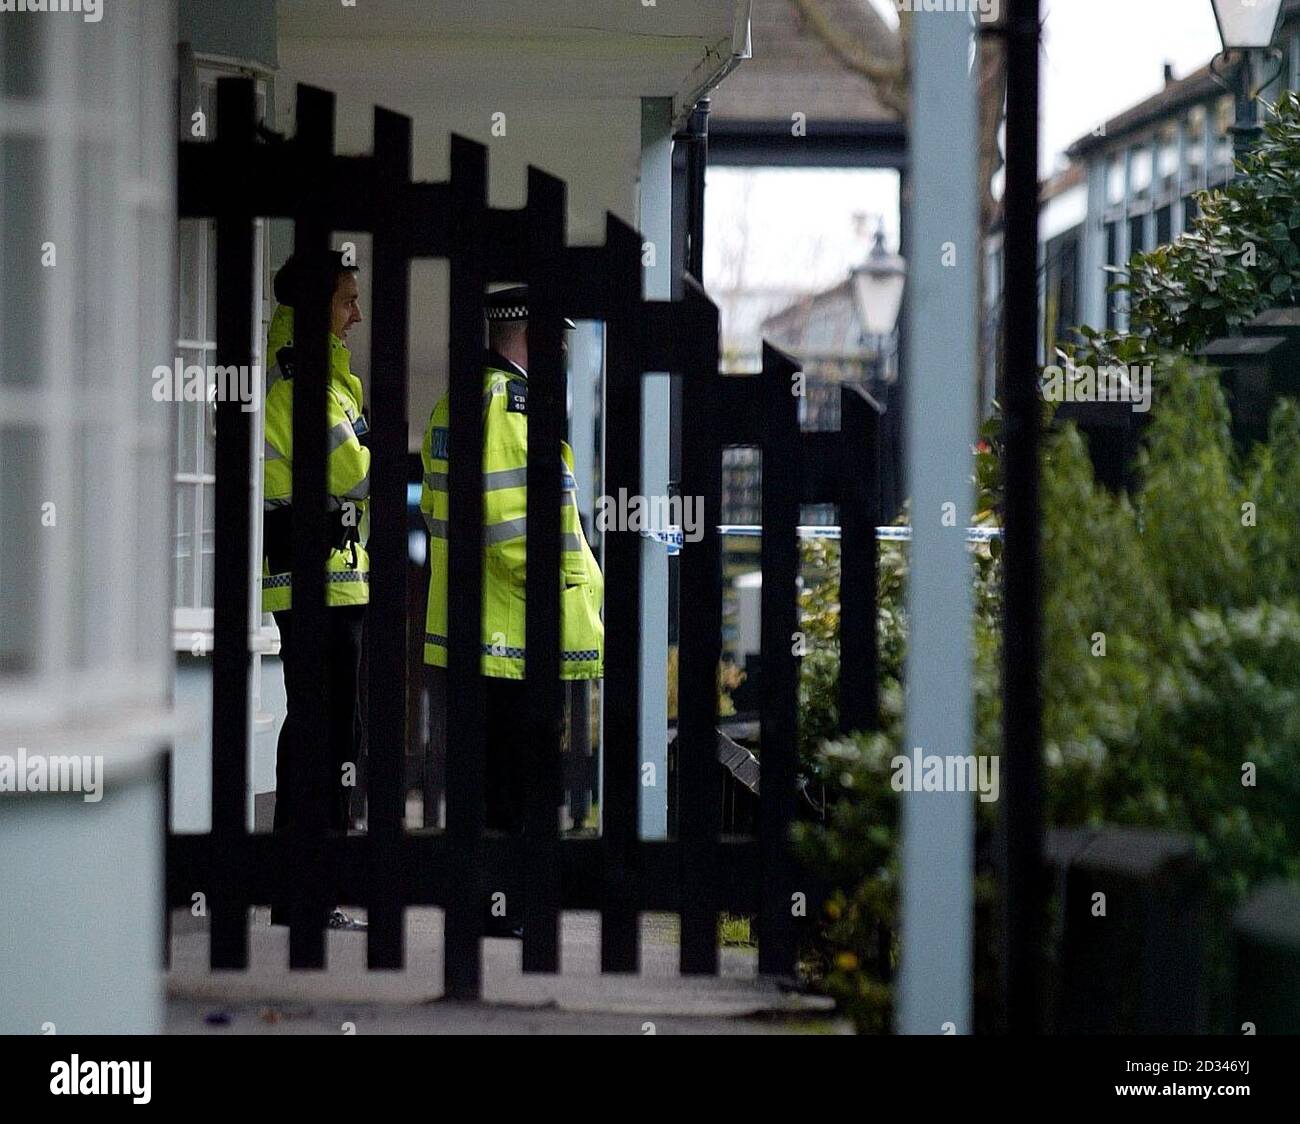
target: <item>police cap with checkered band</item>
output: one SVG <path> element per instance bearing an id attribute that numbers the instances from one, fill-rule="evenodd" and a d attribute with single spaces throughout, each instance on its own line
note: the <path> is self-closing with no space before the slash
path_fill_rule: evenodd
<path id="1" fill-rule="evenodd" d="M 487 296 L 484 306 L 485 319 L 490 323 L 517 322 L 527 321 L 529 317 L 529 301 L 528 288 L 525 284 L 495 291 Z M 577 327 L 571 319 L 563 318 L 563 325 L 567 330 Z"/>

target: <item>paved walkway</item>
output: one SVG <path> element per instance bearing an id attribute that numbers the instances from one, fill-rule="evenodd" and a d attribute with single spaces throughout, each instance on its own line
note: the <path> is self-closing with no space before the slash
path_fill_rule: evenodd
<path id="1" fill-rule="evenodd" d="M 442 910 L 413 908 L 406 913 L 406 967 L 398 972 L 367 971 L 364 933 L 328 932 L 325 970 L 289 972 L 287 928 L 269 926 L 268 910 L 256 909 L 250 922 L 250 969 L 246 972 L 211 972 L 207 965 L 209 935 L 184 913 L 177 913 L 168 983 L 168 1031 L 174 1033 L 339 1033 L 352 1023 L 357 1033 L 836 1033 L 847 1029 L 824 998 L 793 993 L 758 975 L 754 948 L 722 948 L 719 977 L 679 976 L 677 918 L 667 914 L 642 917 L 641 974 L 602 976 L 599 971 L 599 919 L 596 913 L 564 913 L 561 930 L 561 972 L 555 975 L 524 974 L 521 969 L 522 946 L 518 941 L 491 939 L 483 941 L 483 1003 L 443 1001 Z"/>

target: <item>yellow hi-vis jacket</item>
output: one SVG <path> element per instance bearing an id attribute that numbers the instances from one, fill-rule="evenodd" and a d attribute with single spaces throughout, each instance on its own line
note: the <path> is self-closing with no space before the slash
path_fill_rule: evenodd
<path id="1" fill-rule="evenodd" d="M 363 386 L 350 370 L 349 352 L 342 340 L 331 333 L 329 344 L 330 369 L 326 400 L 327 502 L 335 527 L 355 527 L 354 540 L 330 549 L 326 562 L 326 598 L 329 606 L 357 605 L 368 603 L 369 562 L 364 543 L 367 537 L 370 453 L 357 439 L 367 428 L 362 414 Z M 264 527 L 267 531 L 262 583 L 262 611 L 275 612 L 291 608 L 292 580 L 283 540 L 272 551 L 271 521 L 282 520 L 292 503 L 293 401 L 293 374 L 281 360 L 282 349 L 292 349 L 293 319 L 290 307 L 278 306 L 268 331 L 267 358 L 272 367 L 268 372 L 265 417 L 264 485 Z"/>
<path id="2" fill-rule="evenodd" d="M 518 366 L 490 352 L 484 376 L 483 421 L 483 529 L 482 674 L 497 678 L 524 679 L 525 611 L 527 424 L 527 376 Z M 562 503 L 561 679 L 595 679 L 603 676 L 604 629 L 600 616 L 603 597 L 603 577 L 583 533 L 577 505 L 572 449 L 562 442 L 564 468 Z M 449 400 L 445 394 L 434 408 L 422 442 L 423 478 L 421 508 L 430 532 L 430 577 L 424 655 L 425 663 L 447 667 L 448 575 L 448 444 Z"/>

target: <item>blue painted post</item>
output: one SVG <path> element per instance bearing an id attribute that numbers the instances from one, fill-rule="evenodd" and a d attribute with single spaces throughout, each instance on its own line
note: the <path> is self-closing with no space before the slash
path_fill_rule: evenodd
<path id="1" fill-rule="evenodd" d="M 642 637 L 641 685 L 641 765 L 653 765 L 654 785 L 642 784 L 640 814 L 642 838 L 664 838 L 667 834 L 667 702 L 668 571 L 667 554 L 661 545 L 646 538 L 642 543 L 641 633 Z M 672 98 L 643 98 L 638 223 L 643 238 L 644 296 L 646 300 L 667 300 L 671 298 Z M 669 471 L 670 385 L 668 374 L 646 374 L 643 381 L 642 418 L 642 495 L 668 497 Z"/>
<path id="2" fill-rule="evenodd" d="M 905 375 L 908 475 L 911 485 L 913 534 L 908 598 L 912 624 L 908 652 L 905 751 L 944 755 L 971 753 L 971 572 L 964 531 L 972 508 L 971 474 L 977 349 L 978 194 L 976 188 L 977 96 L 968 58 L 972 30 L 968 14 L 959 12 L 918 12 L 913 16 L 911 137 L 914 198 L 909 250 L 908 315 L 912 328 Z M 902 939 L 898 1031 L 912 1034 L 967 1033 L 971 1030 L 974 796 L 968 792 L 910 792 L 903 795 Z"/>

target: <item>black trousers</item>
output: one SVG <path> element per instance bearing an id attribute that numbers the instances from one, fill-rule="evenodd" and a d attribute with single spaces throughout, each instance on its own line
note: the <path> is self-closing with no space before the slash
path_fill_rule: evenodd
<path id="1" fill-rule="evenodd" d="M 359 678 L 365 606 L 336 606 L 327 608 L 324 642 L 326 728 L 327 738 L 323 749 L 329 760 L 331 788 L 325 817 L 328 830 L 346 832 L 349 825 L 348 811 L 352 789 L 341 784 L 343 764 L 358 762 L 364 735 L 364 727 L 359 699 Z M 281 658 L 285 673 L 287 714 L 278 737 L 276 771 L 276 799 L 273 824 L 274 832 L 291 831 L 297 824 L 298 810 L 294 803 L 294 780 L 311 759 L 297 760 L 293 728 L 312 701 L 298 697 L 292 668 L 297 654 L 293 630 L 293 612 L 286 611 L 273 614 L 281 635 Z M 288 921 L 284 910 L 273 905 L 272 923 Z M 307 751 L 314 756 L 320 749 L 310 746 Z"/>
<path id="2" fill-rule="evenodd" d="M 525 681 L 486 677 L 484 681 L 486 698 L 485 721 L 485 827 L 514 835 L 522 835 L 524 826 L 524 789 L 526 709 Z"/>
<path id="3" fill-rule="evenodd" d="M 524 743 L 526 728 L 525 682 L 484 676 L 485 702 L 485 768 L 484 787 L 486 828 L 514 835 L 522 835 L 524 815 Z M 446 668 L 428 666 L 433 745 L 446 761 L 449 752 L 455 752 L 455 737 L 448 739 L 446 712 L 448 682 Z"/>

